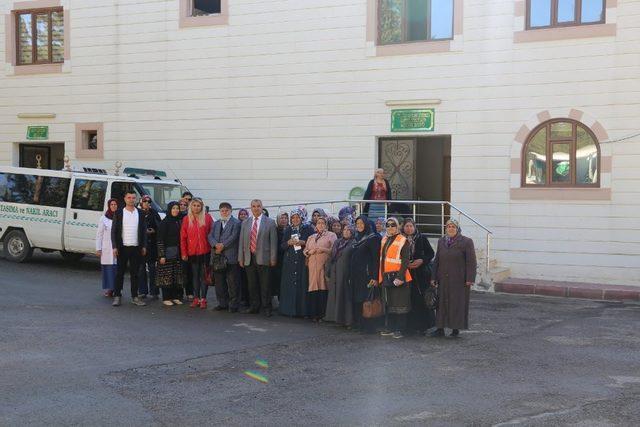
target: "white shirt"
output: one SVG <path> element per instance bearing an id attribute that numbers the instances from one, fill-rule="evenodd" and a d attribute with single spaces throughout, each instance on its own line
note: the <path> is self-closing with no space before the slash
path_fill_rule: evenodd
<path id="1" fill-rule="evenodd" d="M 132 212 L 128 211 L 125 207 L 123 210 L 123 227 L 122 231 L 123 245 L 126 246 L 139 246 L 138 237 L 138 227 L 139 217 L 138 213 L 136 209 Z"/>

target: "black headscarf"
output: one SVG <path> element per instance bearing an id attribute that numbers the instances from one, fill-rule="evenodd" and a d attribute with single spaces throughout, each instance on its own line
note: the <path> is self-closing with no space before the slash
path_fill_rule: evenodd
<path id="1" fill-rule="evenodd" d="M 365 227 L 363 231 L 364 232 L 359 232 L 356 227 L 355 240 L 358 242 L 369 235 L 373 233 L 373 230 L 375 230 L 375 224 L 370 221 L 366 215 L 361 215 L 356 218 L 356 224 L 358 220 L 362 220 L 364 223 Z"/>
<path id="2" fill-rule="evenodd" d="M 165 219 L 168 221 L 176 221 L 176 222 L 181 220 L 181 212 L 179 212 L 178 216 L 175 216 L 175 217 L 171 215 L 171 211 L 173 206 L 178 206 L 179 208 L 179 203 L 175 201 L 171 201 L 173 202 L 168 203 L 167 208 L 166 215 Z"/>

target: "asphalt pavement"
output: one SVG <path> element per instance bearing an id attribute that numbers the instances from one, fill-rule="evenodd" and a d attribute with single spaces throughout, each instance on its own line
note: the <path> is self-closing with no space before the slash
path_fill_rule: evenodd
<path id="1" fill-rule="evenodd" d="M 58 255 L 37 253 L 30 263 L 12 264 L 0 258 L 0 325 L 0 426 L 48 425 L 280 425 L 479 425 L 566 425 L 579 426 L 640 425 L 640 305 L 524 296 L 474 293 L 471 304 L 471 329 L 454 338 L 407 337 L 399 340 L 355 333 L 339 327 L 296 319 L 223 313 L 182 307 L 164 308 L 156 301 L 142 308 L 127 303 L 115 309 L 101 294 L 99 265 L 94 258 L 65 264 Z M 244 371 L 254 371 L 261 376 L 249 377 Z"/>

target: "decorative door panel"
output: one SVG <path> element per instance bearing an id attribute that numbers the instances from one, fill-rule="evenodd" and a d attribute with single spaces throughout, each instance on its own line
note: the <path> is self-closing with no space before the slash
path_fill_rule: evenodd
<path id="1" fill-rule="evenodd" d="M 392 192 L 392 196 L 394 200 L 410 200 L 414 199 L 415 189 L 416 139 L 381 139 L 379 142 L 379 164 L 385 171 L 386 176 L 390 183 Z"/>

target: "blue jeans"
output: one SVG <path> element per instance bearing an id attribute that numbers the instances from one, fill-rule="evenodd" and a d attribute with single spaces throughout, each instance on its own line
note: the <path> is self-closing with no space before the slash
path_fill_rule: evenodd
<path id="1" fill-rule="evenodd" d="M 156 261 L 148 259 L 141 263 L 139 273 L 139 288 L 138 290 L 139 294 L 144 295 L 148 294 L 156 296 L 159 295 L 159 291 L 156 285 Z"/>

